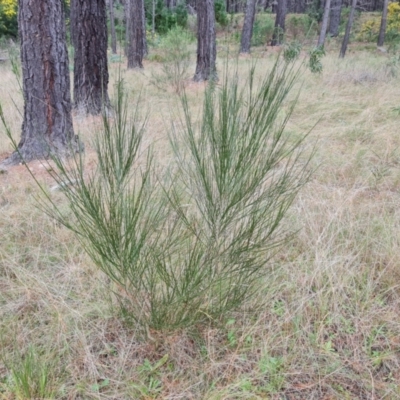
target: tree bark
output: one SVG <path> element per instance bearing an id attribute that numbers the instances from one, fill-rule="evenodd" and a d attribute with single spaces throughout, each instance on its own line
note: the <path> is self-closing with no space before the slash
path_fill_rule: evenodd
<path id="1" fill-rule="evenodd" d="M 325 0 L 325 5 L 321 29 L 318 41 L 318 47 L 323 47 L 325 42 L 326 34 L 328 25 L 329 17 L 331 6 L 331 0 Z"/>
<path id="2" fill-rule="evenodd" d="M 46 158 L 55 153 L 63 156 L 79 150 L 79 143 L 74 134 L 71 115 L 71 108 L 69 66 L 63 5 L 60 0 L 20 0 L 18 14 L 24 101 L 24 111 L 21 137 L 18 147 L 18 152 L 13 153 L 4 163 L 10 165 L 23 161 L 29 162 L 34 159 L 41 159 Z"/>
<path id="3" fill-rule="evenodd" d="M 285 22 L 287 10 L 287 0 L 278 0 L 278 2 L 276 12 L 275 27 L 271 43 L 272 46 L 276 46 L 282 44 L 283 42 L 285 30 Z"/>
<path id="4" fill-rule="evenodd" d="M 75 50 L 74 55 L 74 108 L 85 113 L 96 115 L 101 113 L 104 109 L 109 107 L 108 88 L 109 77 L 108 73 L 107 46 L 108 37 L 107 32 L 107 17 L 105 0 L 72 0 L 71 5 L 73 8 L 75 17 L 71 22 L 74 32 L 74 46 Z"/>
<path id="5" fill-rule="evenodd" d="M 256 6 L 257 0 L 247 0 L 246 12 L 244 22 L 241 39 L 240 53 L 250 53 L 251 41 L 253 32 L 253 28 L 256 10 Z"/>
<path id="6" fill-rule="evenodd" d="M 384 0 L 383 10 L 380 28 L 378 40 L 377 45 L 379 47 L 383 46 L 385 37 L 387 23 L 388 5 L 389 1 L 388 0 Z"/>
<path id="7" fill-rule="evenodd" d="M 193 80 L 197 82 L 205 81 L 211 79 L 217 79 L 216 68 L 216 38 L 215 21 L 214 0 L 197 0 L 197 18 L 198 22 L 197 43 L 197 58 L 196 71 Z"/>
<path id="8" fill-rule="evenodd" d="M 144 4 L 143 0 L 128 0 L 129 4 L 129 24 L 128 22 L 129 30 L 128 57 L 128 69 L 143 68 L 143 56 L 145 51 L 144 46 L 144 41 L 145 33 L 144 28 L 145 24 L 143 20 L 144 16 L 143 10 L 144 8 Z"/>
<path id="9" fill-rule="evenodd" d="M 112 52 L 113 54 L 117 54 L 117 44 L 115 27 L 115 23 L 114 6 L 114 0 L 109 0 L 110 23 L 111 37 L 111 46 Z"/>
<path id="10" fill-rule="evenodd" d="M 339 31 L 341 12 L 342 4 L 342 0 L 332 0 L 331 3 L 330 21 L 329 28 L 329 33 L 331 37 L 336 37 L 339 35 Z"/>
<path id="11" fill-rule="evenodd" d="M 348 21 L 347 24 L 346 29 L 341 48 L 339 56 L 339 57 L 344 59 L 347 48 L 350 36 L 350 34 L 354 19 L 356 4 L 357 6 L 357 0 L 352 0 L 352 3 Z"/>

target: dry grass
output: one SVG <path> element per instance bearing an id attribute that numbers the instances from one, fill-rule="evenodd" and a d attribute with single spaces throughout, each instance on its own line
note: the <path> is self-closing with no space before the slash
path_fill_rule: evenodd
<path id="1" fill-rule="evenodd" d="M 107 279 L 96 270 L 70 233 L 53 222 L 35 207 L 34 196 L 37 190 L 23 167 L 16 167 L 0 177 L 0 399 L 18 399 L 11 371 L 19 366 L 29 346 L 35 349 L 37 367 L 50 366 L 49 385 L 55 392 L 54 398 L 65 399 L 393 399 L 400 398 L 400 194 L 400 160 L 399 113 L 392 109 L 398 107 L 400 79 L 387 71 L 388 56 L 364 52 L 351 53 L 344 61 L 338 61 L 336 51 L 323 59 L 324 73 L 318 77 L 304 70 L 299 101 L 288 127 L 288 134 L 295 136 L 314 128 L 308 139 L 310 147 L 318 140 L 317 150 L 313 163 L 317 168 L 312 180 L 301 192 L 284 223 L 300 230 L 292 243 L 281 250 L 272 264 L 259 300 L 269 305 L 257 314 L 235 315 L 223 328 L 204 327 L 197 332 L 177 332 L 170 337 L 151 332 L 152 340 L 143 341 L 135 330 L 122 325 L 114 316 L 107 297 Z M 171 155 L 167 145 L 168 128 L 178 104 L 173 92 L 163 93 L 148 84 L 152 68 L 159 68 L 156 63 L 147 62 L 144 72 L 122 72 L 128 91 L 135 94 L 142 88 L 142 102 L 151 110 L 146 144 L 154 144 L 158 161 L 167 165 Z M 0 69 L 1 102 L 13 130 L 18 137 L 21 119 L 12 101 L 22 106 L 18 88 L 7 64 Z M 74 124 L 87 144 L 89 163 L 93 161 L 89 141 L 100 123 L 95 119 L 76 116 Z M 202 85 L 188 84 L 187 92 L 195 114 L 205 89 Z M 269 51 L 258 55 L 259 74 L 264 73 L 273 62 L 276 53 Z M 40 163 L 32 163 L 30 167 L 47 186 L 51 183 Z M 10 148 L 2 135 L 0 150 L 4 157 Z M 239 70 L 244 72 L 251 59 L 239 59 Z M 118 65 L 112 64 L 112 82 L 118 74 Z"/>

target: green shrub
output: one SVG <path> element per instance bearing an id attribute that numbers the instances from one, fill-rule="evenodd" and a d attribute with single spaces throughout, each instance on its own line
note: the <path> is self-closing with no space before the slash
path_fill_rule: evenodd
<path id="1" fill-rule="evenodd" d="M 255 19 L 253 27 L 252 46 L 259 46 L 263 45 L 268 42 L 268 41 L 272 36 L 274 29 L 274 21 L 271 16 L 272 15 L 266 14 L 258 14 Z"/>
<path id="2" fill-rule="evenodd" d="M 296 41 L 294 41 L 289 43 L 285 44 L 283 52 L 283 56 L 285 60 L 285 61 L 289 62 L 294 60 L 298 58 L 300 54 L 302 46 L 300 42 Z"/>
<path id="3" fill-rule="evenodd" d="M 215 18 L 216 22 L 222 26 L 223 27 L 227 26 L 229 22 L 228 15 L 226 11 L 226 6 L 225 1 L 221 0 L 216 0 L 214 3 Z"/>
<path id="4" fill-rule="evenodd" d="M 165 90 L 167 86 L 172 86 L 176 93 L 181 93 L 184 88 L 185 83 L 189 76 L 188 69 L 190 65 L 190 59 L 193 52 L 188 48 L 194 39 L 191 33 L 177 26 L 178 27 L 173 28 L 159 41 L 158 52 L 151 60 L 158 61 L 162 61 L 162 73 L 152 73 L 152 77 L 151 82 L 156 86 L 164 90 Z"/>
<path id="5" fill-rule="evenodd" d="M 307 10 L 307 14 L 311 21 L 312 20 L 318 22 L 318 23 L 322 21 L 323 13 L 323 5 L 321 4 L 321 0 L 312 0 L 311 4 L 308 6 Z"/>
<path id="6" fill-rule="evenodd" d="M 278 62 L 271 71 L 265 72 L 261 80 L 256 79 L 254 67 L 244 85 L 240 85 L 239 76 L 227 74 L 218 87 L 211 85 L 205 93 L 202 121 L 193 123 L 186 96 L 182 98 L 183 114 L 181 126 L 175 126 L 170 139 L 173 152 L 172 164 L 161 174 L 157 170 L 151 150 L 143 151 L 142 142 L 146 121 L 136 112 L 131 121 L 127 115 L 128 104 L 122 95 L 120 83 L 113 119 L 104 118 L 104 129 L 96 136 L 95 143 L 98 164 L 95 169 L 86 171 L 82 154 L 78 154 L 68 162 L 55 158 L 55 167 L 49 171 L 68 200 L 70 211 L 65 212 L 56 205 L 48 191 L 42 190 L 47 198 L 44 209 L 62 224 L 74 232 L 93 261 L 109 278 L 121 312 L 125 319 L 146 329 L 171 330 L 226 320 L 232 311 L 239 310 L 260 288 L 260 284 L 268 275 L 268 261 L 279 245 L 286 242 L 288 235 L 280 228 L 280 223 L 298 191 L 308 179 L 307 160 L 299 161 L 302 140 L 289 137 L 283 132 L 289 116 L 282 118 L 282 105 L 292 87 L 296 77 L 288 63 Z"/>
<path id="7" fill-rule="evenodd" d="M 323 66 L 321 60 L 324 55 L 325 55 L 325 51 L 323 47 L 316 47 L 312 49 L 311 48 L 309 55 L 309 67 L 311 72 L 314 73 L 321 73 L 323 69 Z"/>

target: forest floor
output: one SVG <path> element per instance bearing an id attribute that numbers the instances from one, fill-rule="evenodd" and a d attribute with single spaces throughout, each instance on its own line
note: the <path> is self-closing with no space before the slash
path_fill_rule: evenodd
<path id="1" fill-rule="evenodd" d="M 339 60 L 337 48 L 332 44 L 323 60 L 322 74 L 312 74 L 304 64 L 297 83 L 286 104 L 288 108 L 299 92 L 297 104 L 286 129 L 294 138 L 309 132 L 306 143 L 311 149 L 316 143 L 316 151 L 311 163 L 315 170 L 311 180 L 300 192 L 283 223 L 297 233 L 292 241 L 276 255 L 265 278 L 265 288 L 254 301 L 268 304 L 258 315 L 234 315 L 223 328 L 203 327 L 196 336 L 185 331 L 158 335 L 152 340 L 143 340 L 136 330 L 128 327 L 113 313 L 107 293 L 108 280 L 93 264 L 72 233 L 60 226 L 38 208 L 35 198 L 40 193 L 23 164 L 0 175 L 0 399 L 22 399 L 24 386 L 39 385 L 44 379 L 50 397 L 60 399 L 339 399 L 400 399 L 400 59 L 392 54 L 352 46 L 344 60 Z M 126 71 L 125 64 L 111 63 L 110 95 L 120 74 L 130 97 L 136 99 L 141 91 L 141 105 L 150 114 L 144 144 L 154 144 L 156 159 L 163 166 L 172 158 L 167 139 L 170 126 L 180 111 L 179 99 L 172 87 L 161 90 L 151 83 L 155 71 L 161 71 L 161 63 L 146 61 L 144 71 Z M 22 95 L 9 63 L 0 64 L 0 100 L 11 129 L 17 140 L 21 129 Z M 95 165 L 96 159 L 90 142 L 101 125 L 99 118 L 74 115 L 74 124 L 86 146 L 88 166 Z M 251 56 L 238 58 L 238 72 L 244 76 L 255 59 L 259 76 L 267 73 L 276 59 L 276 51 L 258 49 Z M 193 116 L 200 114 L 205 85 L 188 82 L 185 89 Z M 54 185 L 41 162 L 33 162 L 28 166 L 46 188 Z M 0 126 L 0 160 L 12 150 Z M 56 191 L 51 194 L 59 205 L 63 202 L 62 193 Z M 221 71 L 227 57 L 217 60 Z M 228 64 L 237 62 L 231 57 Z"/>

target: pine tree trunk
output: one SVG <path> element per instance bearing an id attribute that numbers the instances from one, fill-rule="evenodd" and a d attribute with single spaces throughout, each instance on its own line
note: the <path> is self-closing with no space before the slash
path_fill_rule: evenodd
<path id="1" fill-rule="evenodd" d="M 247 2 L 245 18 L 242 33 L 241 40 L 240 53 L 250 53 L 251 41 L 253 32 L 253 28 L 255 16 L 257 0 L 248 0 Z"/>
<path id="2" fill-rule="evenodd" d="M 147 56 L 148 54 L 148 50 L 146 34 L 146 24 L 145 9 L 144 2 L 143 0 L 142 14 L 143 34 L 143 57 Z"/>
<path id="3" fill-rule="evenodd" d="M 22 76 L 24 99 L 24 111 L 21 137 L 18 147 L 19 151 L 12 154 L 4 164 L 11 165 L 22 161 L 21 157 L 27 162 L 36 159 L 48 158 L 53 152 L 63 156 L 79 150 L 79 144 L 74 134 L 71 116 L 71 108 L 69 67 L 63 6 L 60 0 L 20 0 L 18 16 L 21 47 Z"/>
<path id="4" fill-rule="evenodd" d="M 387 23 L 388 5 L 389 0 L 384 0 L 383 10 L 380 28 L 379 35 L 378 39 L 377 46 L 380 47 L 384 45 L 384 41 L 385 37 Z"/>
<path id="5" fill-rule="evenodd" d="M 111 39 L 111 46 L 112 52 L 113 54 L 117 54 L 117 44 L 115 27 L 115 23 L 114 6 L 114 0 L 109 0 L 110 21 Z"/>
<path id="6" fill-rule="evenodd" d="M 350 36 L 351 29 L 353 24 L 355 13 L 355 9 L 357 4 L 357 0 L 352 0 L 352 3 L 348 21 L 347 23 L 345 35 L 343 39 L 343 40 L 339 56 L 340 58 L 344 58 L 346 53 L 347 48 Z"/>
<path id="7" fill-rule="evenodd" d="M 125 27 L 125 44 L 124 49 L 125 55 L 128 59 L 129 49 L 130 37 L 131 33 L 130 28 L 131 20 L 130 22 L 131 14 L 130 9 L 132 0 L 124 0 L 124 7 Z"/>
<path id="8" fill-rule="evenodd" d="M 283 42 L 285 30 L 285 22 L 287 10 L 287 0 L 278 0 L 278 2 L 276 12 L 275 28 L 271 43 L 272 46 L 276 46 L 282 44 Z"/>
<path id="9" fill-rule="evenodd" d="M 329 17 L 331 6 L 331 0 L 325 0 L 325 6 L 324 10 L 323 19 L 321 27 L 321 29 L 318 41 L 318 47 L 323 47 L 325 42 L 326 34 L 328 25 Z"/>
<path id="10" fill-rule="evenodd" d="M 342 0 L 332 0 L 331 3 L 330 21 L 329 28 L 329 33 L 331 37 L 336 37 L 339 35 L 339 31 L 341 12 L 342 4 Z"/>
<path id="11" fill-rule="evenodd" d="M 193 80 L 197 82 L 205 81 L 211 79 L 217 79 L 216 68 L 216 40 L 215 21 L 214 0 L 197 0 L 197 18 L 198 22 L 197 43 L 197 58 L 196 71 Z"/>
<path id="12" fill-rule="evenodd" d="M 144 14 L 143 12 L 144 4 L 143 0 L 128 0 L 130 4 L 129 5 L 129 32 L 128 55 L 128 69 L 143 68 L 144 42 L 144 36 L 145 34 L 144 29 L 144 25 L 145 25 L 143 20 Z"/>
<path id="13" fill-rule="evenodd" d="M 109 107 L 109 101 L 107 88 L 109 79 L 107 60 L 107 17 L 105 0 L 72 0 L 71 6 L 74 10 L 74 14 L 75 18 L 71 21 L 75 33 L 74 38 L 74 108 L 85 113 L 96 115 L 101 113 L 103 109 Z"/>

